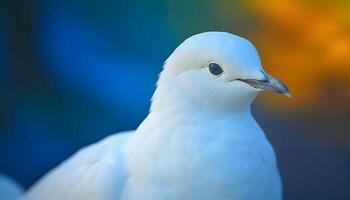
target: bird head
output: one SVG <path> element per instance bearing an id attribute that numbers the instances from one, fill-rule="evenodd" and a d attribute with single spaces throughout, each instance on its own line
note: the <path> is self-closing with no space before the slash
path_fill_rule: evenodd
<path id="1" fill-rule="evenodd" d="M 205 32 L 193 36 L 187 39 L 179 46 L 175 50 L 166 61 L 158 82 L 158 88 L 165 88 L 160 92 L 156 93 L 152 100 L 160 98 L 173 90 L 177 92 L 175 100 L 185 99 L 193 104 L 205 109 L 236 110 L 243 110 L 248 108 L 259 92 L 264 91 L 270 91 L 290 96 L 288 88 L 281 82 L 264 71 L 257 51 L 251 42 L 241 37 L 225 32 Z"/>

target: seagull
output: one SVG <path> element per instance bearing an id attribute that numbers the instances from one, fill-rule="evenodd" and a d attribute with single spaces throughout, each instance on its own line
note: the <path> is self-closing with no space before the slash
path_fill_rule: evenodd
<path id="1" fill-rule="evenodd" d="M 96 143 L 81 149 L 71 157 L 52 170 L 31 187 L 22 197 L 26 200 L 75 200 L 79 199 L 90 200 L 203 200 L 282 200 L 282 186 L 274 150 L 260 127 L 251 114 L 251 104 L 261 91 L 270 91 L 290 96 L 288 88 L 281 82 L 267 73 L 263 68 L 257 51 L 251 42 L 239 36 L 225 32 L 203 32 L 190 37 L 177 47 L 165 62 L 153 96 L 149 114 L 136 130 L 114 134 Z"/>

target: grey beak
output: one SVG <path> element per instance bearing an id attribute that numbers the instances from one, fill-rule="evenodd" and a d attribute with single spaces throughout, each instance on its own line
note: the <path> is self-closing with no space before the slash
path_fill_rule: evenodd
<path id="1" fill-rule="evenodd" d="M 291 94 L 287 86 L 283 83 L 282 82 L 263 71 L 262 71 L 265 77 L 263 80 L 251 79 L 237 79 L 255 88 L 259 89 L 263 91 L 270 91 L 288 96 L 289 97 L 291 97 Z"/>

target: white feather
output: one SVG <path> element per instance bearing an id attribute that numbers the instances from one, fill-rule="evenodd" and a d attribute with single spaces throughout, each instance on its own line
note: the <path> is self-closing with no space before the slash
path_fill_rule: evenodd
<path id="1" fill-rule="evenodd" d="M 114 135 L 82 150 L 53 170 L 30 189 L 25 198 L 27 200 L 75 200 L 79 199 L 104 200 L 141 200 L 191 200 L 195 199 L 278 200 L 282 199 L 282 188 L 274 152 L 263 132 L 250 113 L 250 105 L 260 91 L 236 79 L 264 79 L 259 56 L 253 45 L 245 39 L 228 33 L 208 32 L 191 37 L 178 47 L 166 62 L 153 98 L 150 113 L 135 132 Z M 223 69 L 224 73 L 219 76 L 212 75 L 206 68 L 210 62 L 218 63 Z"/>
<path id="2" fill-rule="evenodd" d="M 115 134 L 99 142 L 84 148 L 50 172 L 45 176 L 28 191 L 24 199 L 29 200 L 75 200 L 79 199 L 90 200 L 104 199 L 108 200 L 116 199 L 120 196 L 125 176 L 123 166 L 122 149 L 124 144 L 128 139 L 132 132 L 127 132 L 123 133 Z"/>

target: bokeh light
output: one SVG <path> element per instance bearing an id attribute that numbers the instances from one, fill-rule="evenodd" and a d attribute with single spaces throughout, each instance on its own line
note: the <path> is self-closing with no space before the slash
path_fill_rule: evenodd
<path id="1" fill-rule="evenodd" d="M 154 1 L 128 0 L 50 0 L 30 0 L 26 1 L 2 1 L 0 8 L 0 152 L 0 171 L 13 177 L 26 188 L 48 171 L 80 148 L 115 132 L 136 128 L 147 114 L 155 84 L 163 63 L 177 45 L 190 36 L 200 32 L 217 30 L 230 32 L 243 36 L 252 41 L 259 51 L 265 69 L 288 85 L 292 93 L 292 98 L 271 94 L 261 94 L 254 106 L 253 112 L 276 150 L 284 186 L 285 199 L 313 200 L 332 199 L 350 199 L 349 183 L 350 151 L 350 89 L 350 2 L 345 0 L 325 1 L 306 0 L 222 1 L 197 0 L 193 1 L 178 0 Z"/>

